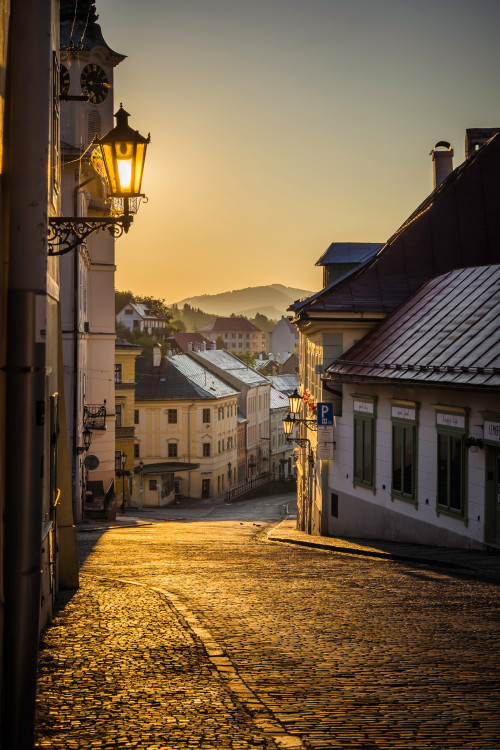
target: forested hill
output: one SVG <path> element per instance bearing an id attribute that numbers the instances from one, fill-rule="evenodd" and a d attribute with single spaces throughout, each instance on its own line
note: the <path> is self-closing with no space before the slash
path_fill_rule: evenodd
<path id="1" fill-rule="evenodd" d="M 179 309 L 185 304 L 211 314 L 223 316 L 230 316 L 231 314 L 242 315 L 249 318 L 253 317 L 258 313 L 265 315 L 269 318 L 278 319 L 283 315 L 290 314 L 285 311 L 289 305 L 296 300 L 310 296 L 313 292 L 301 289 L 293 288 L 278 284 L 264 286 L 250 287 L 218 294 L 208 294 L 191 297 L 167 304 L 176 304 Z"/>

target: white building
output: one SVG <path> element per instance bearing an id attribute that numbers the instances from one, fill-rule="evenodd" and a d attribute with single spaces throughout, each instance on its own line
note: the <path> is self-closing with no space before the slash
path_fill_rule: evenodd
<path id="1" fill-rule="evenodd" d="M 269 346 L 275 358 L 281 363 L 285 361 L 292 353 L 298 350 L 299 338 L 299 332 L 297 327 L 291 323 L 291 317 L 282 316 L 280 320 L 277 324 L 271 331 L 269 335 Z"/>
<path id="2" fill-rule="evenodd" d="M 242 417 L 246 419 L 246 458 L 245 462 L 239 461 L 239 482 L 249 478 L 269 472 L 270 436 L 270 384 L 267 378 L 245 364 L 239 359 L 226 350 L 213 350 L 202 352 L 193 352 L 188 355 L 209 369 L 215 374 L 239 391 L 238 408 Z"/>
<path id="3" fill-rule="evenodd" d="M 144 304 L 131 300 L 116 316 L 117 321 L 121 323 L 132 331 L 136 331 L 145 332 L 159 340 L 165 340 L 169 334 L 169 328 L 167 328 L 167 317 L 155 306 L 151 304 Z"/>
<path id="4" fill-rule="evenodd" d="M 500 485 L 500 305 L 500 265 L 459 269 L 430 281 L 360 341 L 333 362 L 327 371 L 328 382 L 344 388 L 344 407 L 342 417 L 337 419 L 335 460 L 330 463 L 328 534 L 471 548 L 500 547 L 500 516 L 498 510 L 498 489 Z"/>

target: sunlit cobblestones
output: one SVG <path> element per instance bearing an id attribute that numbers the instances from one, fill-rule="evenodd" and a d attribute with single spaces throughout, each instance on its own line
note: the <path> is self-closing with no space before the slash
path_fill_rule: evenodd
<path id="1" fill-rule="evenodd" d="M 469 579 L 427 567 L 268 543 L 254 521 L 224 520 L 216 513 L 198 523 L 170 523 L 82 537 L 83 569 L 81 590 L 69 601 L 46 634 L 41 657 L 37 748 L 143 748 L 163 750 L 287 747 L 324 748 L 470 750 L 499 750 L 500 588 L 493 583 Z"/>

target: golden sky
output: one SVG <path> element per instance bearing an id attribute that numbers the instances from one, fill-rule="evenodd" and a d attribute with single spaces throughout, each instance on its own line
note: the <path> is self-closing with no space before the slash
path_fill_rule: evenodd
<path id="1" fill-rule="evenodd" d="M 315 291 L 321 287 L 321 272 L 314 264 L 332 241 L 384 242 L 433 188 L 430 151 L 438 140 L 450 141 L 455 150 L 455 166 L 463 161 L 465 128 L 500 126 L 498 83 L 500 79 L 499 35 L 500 2 L 491 0 L 329 0 L 95 0 L 104 37 L 112 48 L 128 57 L 115 71 L 115 101 L 131 113 L 130 125 L 151 136 L 143 188 L 150 201 L 143 205 L 128 235 L 116 242 L 116 288 L 157 296 L 173 302 L 189 296 L 274 283 Z"/>

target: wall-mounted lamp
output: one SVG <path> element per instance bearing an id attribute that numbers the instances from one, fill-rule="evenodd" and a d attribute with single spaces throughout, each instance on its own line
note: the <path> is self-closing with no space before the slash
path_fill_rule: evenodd
<path id="1" fill-rule="evenodd" d="M 100 139 L 96 137 L 93 142 L 100 147 L 111 197 L 122 199 L 124 206 L 124 214 L 115 216 L 102 218 L 74 217 L 49 217 L 48 251 L 50 255 L 62 255 L 82 244 L 91 233 L 106 228 L 115 239 L 128 231 L 133 220 L 129 210 L 129 199 L 143 197 L 141 187 L 146 151 L 151 136 L 145 138 L 127 124 L 129 115 L 120 104 L 120 108 L 116 114 L 117 125 Z"/>
<path id="2" fill-rule="evenodd" d="M 476 453 L 483 448 L 483 440 L 480 438 L 476 438 L 472 436 L 465 436 L 463 439 L 464 445 L 469 448 L 472 453 Z"/>
<path id="3" fill-rule="evenodd" d="M 92 431 L 88 428 L 86 426 L 82 432 L 83 446 L 77 446 L 76 451 L 77 455 L 88 452 L 91 443 Z"/>

